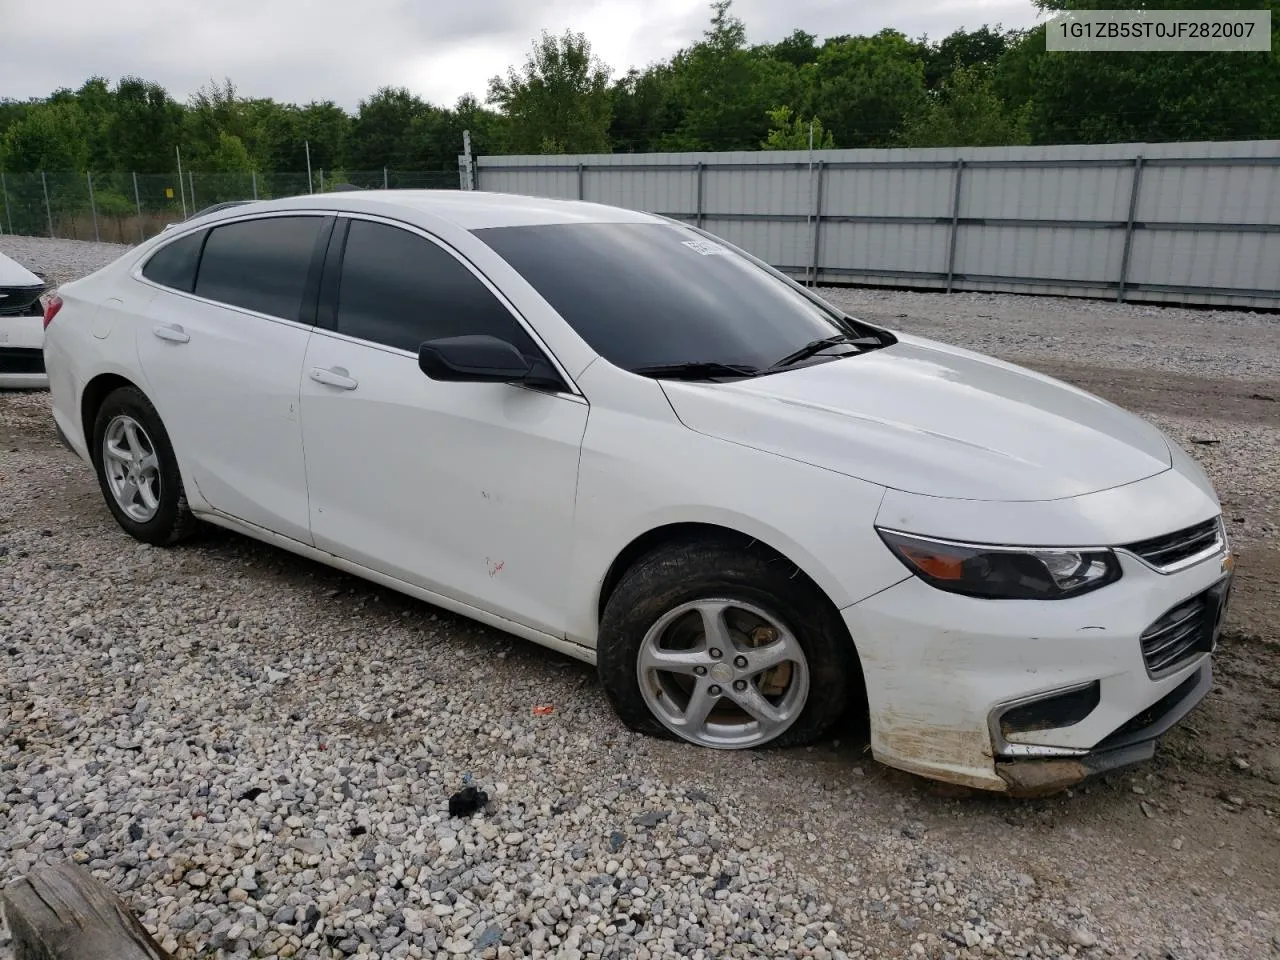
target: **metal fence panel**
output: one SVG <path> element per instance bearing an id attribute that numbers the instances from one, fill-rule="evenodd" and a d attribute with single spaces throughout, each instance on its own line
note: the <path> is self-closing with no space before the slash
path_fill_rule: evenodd
<path id="1" fill-rule="evenodd" d="M 684 218 L 700 224 L 794 275 L 825 281 L 943 289 L 1001 291 L 1280 308 L 1280 140 L 1260 141 L 1015 147 L 491 157 L 475 158 L 476 190 L 585 199 Z"/>

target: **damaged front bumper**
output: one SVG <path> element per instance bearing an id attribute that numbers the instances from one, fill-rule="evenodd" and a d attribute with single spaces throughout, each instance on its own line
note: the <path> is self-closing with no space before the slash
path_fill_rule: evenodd
<path id="1" fill-rule="evenodd" d="M 1075 599 L 1051 603 L 984 600 L 946 594 L 914 577 L 840 611 L 856 646 L 866 683 L 873 756 L 884 764 L 926 777 L 975 788 L 1025 796 L 1056 792 L 1092 776 L 1152 757 L 1156 741 L 1196 706 L 1212 687 L 1212 659 L 1231 583 L 1229 559 L 1224 555 L 1164 577 L 1123 556 L 1125 575 L 1118 583 Z"/>
<path id="2" fill-rule="evenodd" d="M 1212 662 L 1206 655 L 1198 669 L 1162 698 L 1118 728 L 1092 748 L 1069 748 L 1007 743 L 1000 732 L 998 712 L 992 714 L 992 738 L 996 747 L 995 770 L 1008 786 L 1008 794 L 1020 797 L 1034 797 L 1058 792 L 1099 774 L 1152 759 L 1158 740 L 1184 718 L 1200 703 L 1213 686 Z"/>

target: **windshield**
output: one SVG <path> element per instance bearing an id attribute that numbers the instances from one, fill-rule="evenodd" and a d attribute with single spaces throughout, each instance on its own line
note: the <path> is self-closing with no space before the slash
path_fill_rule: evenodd
<path id="1" fill-rule="evenodd" d="M 477 229 L 473 232 L 515 268 L 565 319 L 593 349 L 614 364 L 632 371 L 686 364 L 707 364 L 761 371 L 819 339 L 864 332 L 743 257 L 683 226 L 663 223 L 570 223 Z"/>

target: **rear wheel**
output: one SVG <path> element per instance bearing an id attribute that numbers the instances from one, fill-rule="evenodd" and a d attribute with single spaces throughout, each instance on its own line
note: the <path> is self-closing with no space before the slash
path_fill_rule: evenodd
<path id="1" fill-rule="evenodd" d="M 134 387 L 119 387 L 106 397 L 96 415 L 93 432 L 93 455 L 100 486 L 108 507 L 121 527 L 137 540 L 155 545 L 169 545 L 186 538 L 195 530 L 196 522 L 189 510 L 176 459 L 162 421 L 147 397 Z"/>
<path id="2" fill-rule="evenodd" d="M 857 681 L 856 656 L 836 612 L 815 585 L 779 556 L 726 543 L 683 543 L 662 548 L 640 561 L 623 577 L 606 606 L 601 625 L 598 659 L 600 676 L 610 701 L 628 727 L 649 733 L 681 738 L 697 745 L 721 749 L 798 745 L 818 739 L 845 711 Z"/>

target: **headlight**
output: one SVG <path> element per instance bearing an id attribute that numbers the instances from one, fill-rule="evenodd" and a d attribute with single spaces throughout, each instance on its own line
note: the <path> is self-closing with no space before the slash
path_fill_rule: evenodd
<path id="1" fill-rule="evenodd" d="M 968 596 L 993 599 L 1024 599 L 1053 600 L 1077 596 L 1118 580 L 1122 569 L 1111 550 L 1080 551 L 1076 550 L 1020 548 L 952 543 L 885 530 L 878 530 L 879 535 L 899 559 L 916 575 L 938 589 Z"/>

